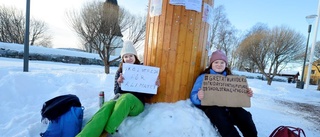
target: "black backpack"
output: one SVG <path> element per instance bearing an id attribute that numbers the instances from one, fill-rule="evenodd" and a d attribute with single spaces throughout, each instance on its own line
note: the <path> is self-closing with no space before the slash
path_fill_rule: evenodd
<path id="1" fill-rule="evenodd" d="M 69 94 L 67 95 L 63 95 L 55 97 L 49 100 L 44 103 L 42 108 L 41 111 L 42 118 L 41 121 L 46 118 L 51 121 L 54 120 L 63 114 L 70 110 L 71 107 L 81 107 L 81 104 L 79 98 L 75 95 Z"/>

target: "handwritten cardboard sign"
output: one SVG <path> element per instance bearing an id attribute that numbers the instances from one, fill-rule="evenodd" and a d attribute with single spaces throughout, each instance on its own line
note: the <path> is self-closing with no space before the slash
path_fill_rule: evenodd
<path id="1" fill-rule="evenodd" d="M 231 76 L 233 75 L 226 76 L 220 75 L 206 74 L 203 81 L 202 85 L 202 89 L 204 92 L 204 97 L 202 101 L 201 102 L 202 105 L 207 106 L 217 105 L 217 106 L 238 107 L 249 107 L 251 106 L 250 97 L 247 95 L 248 87 L 247 81 L 245 76 Z"/>
<path id="2" fill-rule="evenodd" d="M 123 74 L 124 80 L 122 84 L 121 85 L 121 89 L 123 90 L 136 92 L 152 94 L 157 94 L 157 88 L 156 81 L 158 77 L 160 69 L 161 68 L 148 66 L 141 65 L 137 65 L 128 63 L 124 63 L 123 66 Z"/>

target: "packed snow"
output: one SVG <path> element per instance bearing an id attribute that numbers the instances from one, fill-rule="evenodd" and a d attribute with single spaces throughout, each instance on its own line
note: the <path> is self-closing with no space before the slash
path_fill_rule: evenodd
<path id="1" fill-rule="evenodd" d="M 99 109 L 99 91 L 105 91 L 105 101 L 112 99 L 114 95 L 113 89 L 114 85 L 114 78 L 117 67 L 111 67 L 111 74 L 104 74 L 104 66 L 71 64 L 41 61 L 29 61 L 29 72 L 23 72 L 23 59 L 4 58 L 0 57 L 0 134 L 1 137 L 38 137 L 40 133 L 45 131 L 48 125 L 41 122 L 41 116 L 40 111 L 44 102 L 56 96 L 67 94 L 73 94 L 78 96 L 84 108 L 84 112 L 83 127 Z M 251 112 L 258 131 L 258 137 L 264 137 L 269 136 L 274 129 L 281 125 L 285 125 L 299 127 L 303 129 L 308 137 L 315 137 L 320 135 L 319 120 L 317 124 L 318 115 L 311 111 L 305 111 L 296 105 L 286 105 L 284 102 L 296 104 L 297 103 L 319 107 L 320 103 L 320 91 L 317 91 L 317 86 L 312 85 L 307 89 L 298 89 L 294 83 L 272 81 L 272 85 L 267 85 L 267 82 L 260 79 L 248 79 L 248 83 L 254 93 L 251 99 L 251 108 L 244 108 Z M 189 99 L 170 103 L 162 102 L 164 103 L 146 104 L 144 112 L 135 117 L 130 117 L 126 118 L 112 137 L 207 137 L 220 136 L 202 111 L 193 106 Z M 233 73 L 240 75 L 255 77 L 262 74 L 253 74 L 234 70 Z M 8 47 L 9 44 L 0 43 L 0 48 Z M 54 49 L 55 54 L 59 54 L 59 50 Z"/>

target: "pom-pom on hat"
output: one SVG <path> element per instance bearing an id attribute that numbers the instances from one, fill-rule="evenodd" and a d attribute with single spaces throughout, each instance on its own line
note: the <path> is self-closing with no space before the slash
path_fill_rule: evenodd
<path id="1" fill-rule="evenodd" d="M 123 55 L 127 54 L 131 53 L 129 54 L 133 54 L 137 56 L 137 52 L 133 45 L 133 42 L 129 41 L 124 41 L 123 46 L 123 47 L 120 54 L 121 54 L 121 59 L 123 56 Z"/>
<path id="2" fill-rule="evenodd" d="M 216 50 L 218 51 L 213 52 L 210 59 L 210 64 L 216 60 L 221 60 L 225 61 L 226 64 L 228 64 L 228 60 L 226 55 L 220 50 Z"/>

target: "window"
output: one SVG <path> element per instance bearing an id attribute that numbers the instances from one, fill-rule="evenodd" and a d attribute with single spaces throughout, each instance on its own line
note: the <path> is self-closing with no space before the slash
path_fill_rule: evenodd
<path id="1" fill-rule="evenodd" d="M 315 74 L 315 70 L 311 70 L 311 74 Z"/>

